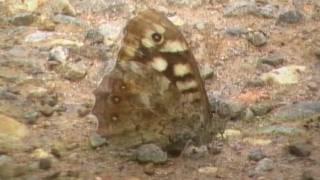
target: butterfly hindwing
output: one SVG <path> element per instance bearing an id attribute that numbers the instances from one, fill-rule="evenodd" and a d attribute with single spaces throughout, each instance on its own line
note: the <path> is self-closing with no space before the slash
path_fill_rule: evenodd
<path id="1" fill-rule="evenodd" d="M 95 92 L 96 102 L 93 112 L 98 118 L 99 122 L 99 127 L 98 132 L 103 135 L 108 137 L 110 142 L 125 147 L 136 146 L 145 143 L 155 143 L 164 148 L 175 151 L 181 151 L 187 141 L 191 140 L 200 143 L 208 142 L 211 136 L 209 130 L 211 126 L 211 118 L 208 105 L 208 100 L 198 68 L 193 56 L 185 40 L 182 35 L 174 25 L 163 15 L 153 10 L 148 10 L 139 14 L 134 18 L 130 20 L 125 28 L 122 46 L 119 52 L 117 64 L 111 73 L 105 76 L 102 82 Z"/>

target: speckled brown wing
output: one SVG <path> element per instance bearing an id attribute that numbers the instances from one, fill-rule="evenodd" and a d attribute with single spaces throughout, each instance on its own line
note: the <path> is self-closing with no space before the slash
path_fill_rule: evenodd
<path id="1" fill-rule="evenodd" d="M 211 139 L 213 134 L 215 134 L 211 117 L 209 110 L 208 99 L 205 91 L 203 82 L 200 76 L 196 61 L 183 36 L 179 31 L 164 15 L 153 10 L 147 10 L 140 13 L 134 18 L 130 20 L 124 30 L 124 36 L 121 48 L 119 52 L 117 64 L 111 73 L 105 76 L 103 80 L 95 92 L 96 100 L 93 112 L 97 117 L 99 121 L 98 133 L 108 138 L 111 143 L 124 147 L 133 147 L 145 143 L 155 143 L 169 151 L 181 151 L 184 147 L 186 142 L 192 141 L 198 144 L 208 143 Z"/>

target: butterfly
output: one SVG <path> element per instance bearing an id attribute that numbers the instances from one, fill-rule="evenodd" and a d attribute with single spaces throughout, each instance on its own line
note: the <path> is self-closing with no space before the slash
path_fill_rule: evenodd
<path id="1" fill-rule="evenodd" d="M 200 76 L 199 70 L 195 59 L 182 34 L 174 24 L 163 14 L 152 9 L 148 9 L 139 13 L 126 24 L 123 33 L 122 45 L 118 54 L 117 62 L 114 68 L 109 74 L 105 75 L 99 86 L 94 92 L 96 100 L 92 113 L 97 117 L 99 123 L 97 132 L 108 139 L 111 144 L 125 148 L 136 147 L 142 144 L 153 143 L 170 152 L 175 153 L 180 153 L 188 142 L 192 142 L 199 145 L 209 143 L 215 133 L 207 95 L 204 87 L 204 83 Z"/>

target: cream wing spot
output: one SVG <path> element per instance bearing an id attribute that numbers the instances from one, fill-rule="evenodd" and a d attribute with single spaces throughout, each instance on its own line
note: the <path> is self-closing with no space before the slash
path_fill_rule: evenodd
<path id="1" fill-rule="evenodd" d="M 174 74 L 174 75 L 180 77 L 184 77 L 185 75 L 192 74 L 192 72 L 189 64 L 179 64 L 181 63 L 174 65 L 174 70 L 173 68 Z"/>
<path id="2" fill-rule="evenodd" d="M 147 38 L 143 38 L 141 41 L 142 45 L 147 48 L 151 48 L 155 46 L 155 44 L 151 39 Z"/>
<path id="3" fill-rule="evenodd" d="M 173 52 L 171 53 L 178 52 L 182 52 L 187 50 L 187 45 L 183 42 L 176 40 L 169 40 L 167 41 L 166 41 L 162 48 L 161 47 L 160 52 Z"/>
<path id="4" fill-rule="evenodd" d="M 162 72 L 166 70 L 168 66 L 168 63 L 164 58 L 160 57 L 157 57 L 153 58 L 151 62 L 151 66 L 156 70 L 160 72 Z"/>
<path id="5" fill-rule="evenodd" d="M 162 26 L 158 24 L 153 24 L 154 27 L 157 32 L 161 34 L 165 33 L 166 29 Z"/>
<path id="6" fill-rule="evenodd" d="M 176 84 L 177 88 L 181 91 L 185 91 L 193 89 L 198 87 L 198 83 L 194 80 L 191 80 L 187 81 L 177 81 Z"/>

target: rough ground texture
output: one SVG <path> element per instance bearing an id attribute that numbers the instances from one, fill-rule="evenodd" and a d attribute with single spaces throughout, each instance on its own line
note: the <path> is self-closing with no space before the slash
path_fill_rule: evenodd
<path id="1" fill-rule="evenodd" d="M 130 0 L 118 1 L 97 0 L 91 1 L 27 1 L 0 1 L 0 173 L 0 179 L 100 179 L 104 180 L 123 179 L 131 180 L 142 179 L 318 179 L 320 175 L 320 89 L 320 5 L 318 1 L 262 0 L 198 1 L 176 0 L 147 1 L 143 2 Z M 94 134 L 97 126 L 97 119 L 90 114 L 94 99 L 93 91 L 101 80 L 104 74 L 112 68 L 118 43 L 119 34 L 127 19 L 146 5 L 164 12 L 181 30 L 192 48 L 206 81 L 206 88 L 212 104 L 212 109 L 222 121 L 230 120 L 227 124 L 221 143 L 213 144 L 211 148 L 187 148 L 185 154 L 178 157 L 168 157 L 153 145 L 139 149 L 137 160 L 144 162 L 153 159 L 153 163 L 136 163 L 130 155 L 114 150 L 106 140 Z"/>

